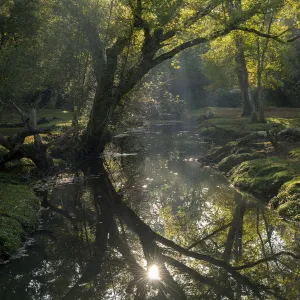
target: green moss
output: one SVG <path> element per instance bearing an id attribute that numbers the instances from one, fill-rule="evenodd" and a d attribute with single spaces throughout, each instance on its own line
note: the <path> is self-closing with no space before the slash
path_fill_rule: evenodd
<path id="1" fill-rule="evenodd" d="M 250 161 L 244 162 L 238 166 L 234 168 L 231 172 L 231 179 L 234 185 L 240 188 L 250 191 L 254 191 L 258 193 L 261 193 L 267 196 L 276 195 L 281 186 L 286 182 L 291 180 L 296 177 L 299 173 L 299 163 L 288 159 L 289 158 L 275 157 L 269 157 L 262 159 L 257 159 Z"/>
<path id="2" fill-rule="evenodd" d="M 23 239 L 25 235 L 25 231 L 20 223 L 16 220 L 9 218 L 1 216 L 0 217 L 0 257 L 1 255 L 10 253 L 16 250 L 21 246 L 22 240 Z"/>
<path id="3" fill-rule="evenodd" d="M 280 215 L 285 216 L 291 218 L 296 221 L 300 221 L 300 202 L 299 200 L 297 201 L 290 201 L 282 205 L 278 208 L 278 211 Z"/>
<path id="4" fill-rule="evenodd" d="M 212 139 L 224 138 L 228 139 L 237 138 L 243 137 L 253 132 L 260 131 L 267 131 L 274 130 L 273 124 L 271 123 L 255 124 L 251 124 L 249 118 L 212 118 L 214 119 L 207 120 L 201 123 L 199 131 L 200 135 L 207 137 L 214 138 Z M 281 128 L 276 128 L 276 130 L 283 129 L 283 127 L 279 127 Z"/>
<path id="5" fill-rule="evenodd" d="M 261 153 L 253 152 L 255 153 L 249 153 L 233 154 L 224 158 L 218 165 L 219 169 L 222 171 L 227 172 L 231 170 L 234 167 L 244 162 L 252 160 L 257 159 L 264 157 L 265 156 Z"/>
<path id="6" fill-rule="evenodd" d="M 4 155 L 9 152 L 8 151 L 8 150 L 2 146 L 0 146 L 0 156 Z"/>
<path id="7" fill-rule="evenodd" d="M 283 118 L 275 117 L 272 117 L 268 118 L 268 121 L 275 123 L 280 124 L 285 127 L 300 127 L 300 119 L 299 117 L 293 118 Z"/>
<path id="8" fill-rule="evenodd" d="M 18 182 L 15 178 L 11 179 L 9 184 L 2 181 L 4 176 L 2 174 L 0 184 L 0 255 L 14 251 L 19 247 L 26 233 L 30 232 L 34 229 L 38 222 L 37 213 L 39 209 L 39 203 L 38 199 L 31 189 L 31 188 Z"/>
<path id="9" fill-rule="evenodd" d="M 218 117 L 219 117 L 238 118 L 241 114 L 242 112 L 243 111 L 237 108 L 227 108 L 221 107 L 223 108 L 217 107 L 205 107 L 203 108 L 189 112 L 190 115 L 196 118 L 197 118 L 202 115 L 207 113 L 210 112 L 217 116 Z"/>
<path id="10" fill-rule="evenodd" d="M 54 158 L 53 161 L 55 167 L 61 169 L 65 168 L 67 165 L 67 163 L 62 159 L 60 159 Z"/>
<path id="11" fill-rule="evenodd" d="M 245 134 L 242 132 L 240 132 L 230 127 L 224 126 L 219 126 L 217 127 L 201 127 L 199 130 L 199 134 L 204 137 L 208 137 L 212 139 L 223 139 L 238 138 L 243 136 Z"/>
<path id="12" fill-rule="evenodd" d="M 24 177 L 20 176 L 14 173 L 12 173 L 0 172 L 0 182 L 0 186 L 2 186 L 1 184 L 9 184 L 18 185 L 23 184 L 29 181 L 28 180 L 26 177 Z"/>
<path id="13" fill-rule="evenodd" d="M 294 159 L 300 159 L 300 148 L 295 148 L 290 151 L 289 152 L 289 156 Z"/>
<path id="14" fill-rule="evenodd" d="M 252 151 L 254 150 L 249 147 L 240 147 L 242 148 L 238 148 L 235 152 L 234 154 L 241 154 L 246 153 L 248 154 L 254 152 Z"/>
<path id="15" fill-rule="evenodd" d="M 276 209 L 278 208 L 280 215 L 286 216 L 300 221 L 300 177 L 297 177 L 287 182 L 283 185 L 282 186 L 277 196 L 272 199 L 271 202 L 271 206 Z"/>

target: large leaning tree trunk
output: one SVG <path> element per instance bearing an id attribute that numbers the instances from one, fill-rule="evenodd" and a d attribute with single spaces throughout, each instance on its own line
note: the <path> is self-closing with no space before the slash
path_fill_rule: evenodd
<path id="1" fill-rule="evenodd" d="M 164 61 L 172 58 L 182 51 L 193 46 L 210 41 L 223 36 L 234 30 L 246 30 L 240 28 L 241 24 L 254 15 L 261 5 L 254 5 L 223 26 L 199 37 L 197 33 L 188 40 L 179 44 L 177 38 L 182 41 L 182 36 L 188 36 L 184 30 L 193 26 L 197 23 L 205 20 L 212 21 L 210 17 L 212 13 L 221 13 L 220 8 L 222 1 L 211 1 L 204 5 L 199 4 L 199 10 L 195 10 L 193 15 L 188 17 L 184 20 L 179 19 L 183 8 L 179 5 L 171 15 L 166 14 L 166 19 L 160 24 L 154 24 L 148 18 L 149 5 L 156 5 L 151 2 L 137 0 L 130 2 L 131 17 L 130 26 L 124 29 L 120 36 L 115 35 L 109 42 L 101 39 L 98 26 L 69 1 L 68 7 L 86 34 L 92 56 L 94 70 L 97 81 L 97 88 L 86 132 L 83 136 L 83 148 L 88 154 L 95 153 L 103 153 L 107 127 L 113 113 L 125 94 L 131 91 L 137 84 L 150 70 Z M 131 52 L 134 52 L 134 57 L 127 59 Z M 138 36 L 138 42 L 131 41 Z M 188 5 L 183 0 L 182 5 Z M 181 22 L 174 22 L 177 18 Z"/>

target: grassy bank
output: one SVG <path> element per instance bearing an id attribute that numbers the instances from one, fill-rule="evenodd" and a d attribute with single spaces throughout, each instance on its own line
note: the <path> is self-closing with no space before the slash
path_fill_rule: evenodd
<path id="1" fill-rule="evenodd" d="M 263 124 L 250 124 L 249 118 L 243 118 L 239 117 L 242 111 L 234 109 L 208 108 L 203 112 L 211 111 L 209 120 L 202 117 L 198 111 L 194 114 L 198 115 L 199 127 L 199 133 L 204 137 L 209 138 L 217 142 L 221 140 L 226 140 L 225 146 L 219 146 L 211 150 L 209 154 L 201 160 L 212 163 L 228 175 L 233 185 L 242 190 L 260 195 L 269 200 L 270 207 L 278 210 L 279 214 L 294 220 L 300 221 L 300 139 L 285 139 L 274 142 L 274 137 L 277 133 L 285 128 L 292 127 L 300 127 L 300 109 L 268 109 L 266 114 L 267 118 L 267 123 Z M 253 139 L 246 143 L 240 142 L 242 137 L 249 136 L 249 134 L 254 135 L 262 134 L 260 138 Z"/>
<path id="2" fill-rule="evenodd" d="M 8 258 L 10 254 L 15 252 L 26 238 L 36 227 L 38 223 L 38 216 L 40 207 L 39 200 L 33 191 L 31 187 L 37 179 L 36 176 L 32 176 L 32 172 L 36 166 L 28 159 L 23 159 L 7 163 L 0 171 L 0 259 L 4 259 Z M 72 112 L 62 110 L 42 109 L 38 113 L 38 118 L 46 118 L 49 122 L 38 126 L 41 128 L 55 127 L 50 136 L 46 135 L 41 135 L 42 139 L 48 142 L 62 134 L 71 124 L 73 115 Z M 24 127 L 16 128 L 0 128 L 1 135 L 9 136 L 24 130 Z M 11 124 L 20 122 L 19 115 L 11 117 L 9 120 L 5 119 L 0 120 L 1 124 L 7 122 Z M 65 162 L 59 158 L 53 158 L 54 164 L 57 168 L 65 167 Z M 26 144 L 33 143 L 33 137 L 28 137 L 25 141 Z M 9 151 L 0 146 L 0 156 Z M 57 149 L 50 148 L 51 155 Z"/>
<path id="3" fill-rule="evenodd" d="M 44 118 L 48 120 L 48 122 L 43 124 L 39 125 L 39 128 L 47 128 L 54 127 L 55 129 L 59 129 L 71 126 L 72 121 L 73 117 L 73 113 L 71 111 L 67 111 L 62 109 L 39 109 L 38 112 L 38 119 Z M 18 114 L 13 114 L 15 115 L 10 115 L 6 117 L 2 117 L 0 121 L 0 123 L 5 123 L 16 124 L 21 122 L 20 117 Z M 9 136 L 16 133 L 23 131 L 25 129 L 22 127 L 17 127 L 15 128 L 0 128 L 0 132 L 4 135 Z"/>
<path id="4" fill-rule="evenodd" d="M 9 169 L 3 170 L 0 173 L 0 254 L 0 258 L 4 259 L 17 250 L 25 239 L 27 235 L 31 233 L 36 227 L 38 223 L 39 200 L 30 187 L 30 182 L 27 177 L 26 174 L 32 166 L 28 166 L 25 162 L 21 162 L 16 172 Z M 16 165 L 15 166 L 11 166 L 11 168 L 15 169 Z"/>

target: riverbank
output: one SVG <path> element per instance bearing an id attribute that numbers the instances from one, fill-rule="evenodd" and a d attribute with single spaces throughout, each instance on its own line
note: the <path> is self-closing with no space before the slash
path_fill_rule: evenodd
<path id="1" fill-rule="evenodd" d="M 40 201 L 33 190 L 33 186 L 40 180 L 40 176 L 31 160 L 25 158 L 12 161 L 1 167 L 0 172 L 0 262 L 6 260 L 19 249 L 28 236 L 37 228 L 40 208 Z M 56 109 L 41 109 L 39 112 L 40 128 L 53 128 L 51 135 L 40 135 L 44 141 L 49 142 L 63 134 L 71 125 L 73 113 L 68 111 Z M 2 117 L 0 124 L 0 132 L 5 136 L 10 136 L 24 130 L 18 115 L 6 119 Z M 53 171 L 64 168 L 66 165 L 65 161 L 61 158 L 61 154 L 65 151 L 59 147 L 53 147 L 49 149 L 50 155 L 53 159 L 54 167 Z M 33 137 L 27 137 L 24 143 L 29 145 L 33 143 Z M 0 157 L 9 151 L 0 145 Z"/>
<path id="2" fill-rule="evenodd" d="M 6 169 L 0 171 L 0 254 L 0 260 L 4 261 L 9 258 L 10 254 L 14 253 L 19 249 L 26 238 L 38 225 L 38 218 L 40 206 L 39 200 L 31 188 L 32 183 L 28 176 L 29 171 L 33 167 L 27 162 L 22 162 L 18 165 L 12 165 Z M 1 148 L 0 151 L 4 151 Z"/>
<path id="3" fill-rule="evenodd" d="M 285 119 L 277 115 L 284 115 L 284 109 L 273 112 L 273 116 L 269 115 L 265 124 L 250 124 L 249 119 L 239 117 L 231 114 L 219 116 L 212 113 L 211 115 L 205 112 L 206 116 L 210 116 L 210 119 L 203 117 L 199 119 L 199 132 L 202 137 L 212 140 L 223 145 L 212 148 L 208 154 L 200 158 L 199 162 L 212 164 L 227 175 L 234 186 L 243 191 L 257 194 L 268 200 L 269 205 L 274 209 L 277 209 L 280 215 L 296 221 L 300 221 L 300 138 L 293 134 L 290 129 L 300 125 L 300 121 L 297 110 L 295 115 L 291 116 L 291 111 L 286 113 Z"/>
<path id="4" fill-rule="evenodd" d="M 8 163 L 0 171 L 0 263 L 5 261 L 15 254 L 30 235 L 35 231 L 39 224 L 40 206 L 41 201 L 35 192 L 36 187 L 40 185 L 43 174 L 40 174 L 33 163 L 28 159 L 22 159 Z M 65 168 L 67 164 L 63 159 L 53 158 L 54 164 L 54 168 L 47 173 L 46 176 L 50 176 L 56 172 Z M 0 146 L 0 155 L 5 153 L 6 150 Z"/>

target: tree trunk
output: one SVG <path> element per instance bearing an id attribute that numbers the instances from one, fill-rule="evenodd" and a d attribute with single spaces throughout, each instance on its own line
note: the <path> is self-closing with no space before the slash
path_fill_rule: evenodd
<path id="1" fill-rule="evenodd" d="M 53 92 L 53 90 L 50 97 L 49 106 L 48 104 L 49 108 L 54 109 L 55 109 L 58 101 L 58 94 L 57 92 Z"/>
<path id="2" fill-rule="evenodd" d="M 236 56 L 237 71 L 239 83 L 242 99 L 243 105 L 243 109 L 242 116 L 250 116 L 251 114 L 252 109 L 251 102 L 251 93 L 249 87 L 248 76 L 248 72 L 246 64 L 245 55 L 243 47 L 243 42 L 241 38 L 237 38 L 236 41 L 236 45 L 238 52 Z"/>
<path id="3" fill-rule="evenodd" d="M 239 194 L 235 194 L 235 201 L 236 203 L 235 212 L 233 216 L 232 225 L 228 233 L 227 239 L 225 243 L 225 249 L 223 255 L 223 260 L 228 263 L 232 256 L 233 246 L 235 246 L 235 252 L 234 252 L 236 260 L 237 260 L 241 257 L 242 253 L 242 242 L 243 224 L 244 216 L 246 208 L 246 202 Z"/>
<path id="4" fill-rule="evenodd" d="M 105 141 L 105 135 L 107 127 L 109 120 L 109 116 L 111 115 L 112 105 L 112 91 L 108 91 L 104 92 L 102 88 L 98 86 L 94 99 L 93 104 L 92 110 L 90 115 L 88 125 L 86 131 L 84 135 L 84 143 L 85 149 L 87 153 L 101 153 L 104 151 Z"/>
<path id="5" fill-rule="evenodd" d="M 258 122 L 260 123 L 264 123 L 266 122 L 265 118 L 264 109 L 264 100 L 262 96 L 262 91 L 261 82 L 260 82 L 257 93 L 258 93 L 257 97 L 258 103 Z"/>

